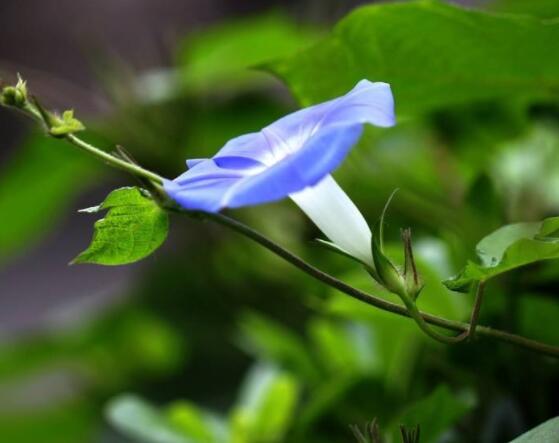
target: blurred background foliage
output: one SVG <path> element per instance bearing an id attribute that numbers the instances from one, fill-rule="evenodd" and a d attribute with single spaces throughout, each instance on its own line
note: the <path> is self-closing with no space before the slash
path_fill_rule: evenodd
<path id="1" fill-rule="evenodd" d="M 0 170 L 0 441 L 15 443 L 137 442 L 156 443 L 333 443 L 354 441 L 348 426 L 378 418 L 388 442 L 399 442 L 397 426 L 421 424 L 422 442 L 505 442 L 559 413 L 558 362 L 486 339 L 450 347 L 428 341 L 411 321 L 368 307 L 328 289 L 241 237 L 214 226 L 175 217 L 167 244 L 144 262 L 126 268 L 64 267 L 88 242 L 93 216 L 68 214 L 100 202 L 112 188 L 132 181 L 34 130 L 25 122 L 1 110 L 3 142 Z M 27 69 L 20 56 L 0 61 L 6 80 L 20 70 L 36 93 L 60 108 L 74 107 L 89 129 L 85 137 L 103 146 L 124 145 L 143 164 L 170 178 L 183 171 L 185 158 L 209 157 L 231 137 L 258 129 L 291 110 L 344 92 L 362 77 L 393 84 L 400 124 L 389 130 L 370 128 L 335 176 L 371 223 L 376 220 L 388 195 L 397 187 L 401 190 L 390 209 L 388 231 L 394 257 L 398 257 L 397 228 L 412 225 L 419 266 L 427 284 L 419 302 L 421 309 L 455 319 L 466 320 L 472 301 L 468 295 L 451 292 L 441 284 L 473 259 L 478 240 L 506 223 L 538 220 L 558 214 L 559 160 L 559 59 L 558 2 L 549 0 L 465 2 L 466 6 L 506 13 L 506 18 L 481 15 L 429 1 L 369 6 L 355 11 L 332 30 L 335 21 L 353 8 L 351 2 L 278 2 L 250 7 L 213 6 L 224 13 L 172 36 L 168 60 L 147 66 L 129 61 L 130 48 L 116 52 L 109 44 L 85 50 L 93 100 L 81 100 L 67 76 Z M 480 322 L 559 344 L 558 264 L 552 261 L 526 267 L 490 282 Z M 235 215 L 313 263 L 353 285 L 392 299 L 356 266 L 311 244 L 318 233 L 289 201 L 235 211 Z M 26 44 L 3 28 L 2 46 Z M 45 6 L 37 5 L 22 18 L 38 21 Z M 138 27 L 133 14 L 118 24 L 125 30 Z M 15 13 L 16 2 L 5 2 L 0 11 Z M 194 1 L 182 13 L 197 9 Z M 50 27 L 38 28 L 47 38 Z"/>

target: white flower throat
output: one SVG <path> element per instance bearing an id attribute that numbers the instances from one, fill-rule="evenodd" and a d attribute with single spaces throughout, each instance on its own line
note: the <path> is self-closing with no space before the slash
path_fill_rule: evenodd
<path id="1" fill-rule="evenodd" d="M 330 174 L 328 175 L 316 185 L 305 189 L 289 196 L 330 240 L 338 246 L 353 256 L 367 263 L 372 264 L 371 240 L 372 236 L 369 226 L 356 206 Z"/>

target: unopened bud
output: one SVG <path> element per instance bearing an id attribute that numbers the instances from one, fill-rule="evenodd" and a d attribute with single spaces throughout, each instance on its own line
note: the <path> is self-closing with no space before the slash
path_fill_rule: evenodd
<path id="1" fill-rule="evenodd" d="M 373 231 L 371 248 L 372 247 L 373 260 L 376 272 L 371 274 L 375 280 L 387 289 L 403 298 L 413 301 L 416 300 L 423 287 L 422 283 L 415 264 L 411 242 L 411 229 L 408 228 L 401 231 L 405 260 L 404 267 L 401 271 L 384 253 L 383 248 L 383 239 L 384 233 L 383 228 L 385 215 L 388 207 L 394 195 L 394 192 L 388 200 Z"/>
<path id="2" fill-rule="evenodd" d="M 27 92 L 26 82 L 21 79 L 18 74 L 18 83 L 14 86 L 7 86 L 2 89 L 1 100 L 2 104 L 6 106 L 11 106 L 21 108 L 23 108 L 27 102 L 28 97 Z"/>
<path id="3" fill-rule="evenodd" d="M 381 242 L 379 236 L 375 235 L 379 230 L 375 230 L 372 241 L 372 249 L 373 259 L 378 279 L 378 282 L 391 292 L 392 292 L 401 296 L 406 296 L 406 291 L 405 282 L 403 276 L 397 268 L 383 252 Z"/>
<path id="4" fill-rule="evenodd" d="M 404 282 L 407 293 L 413 300 L 416 300 L 424 285 L 418 273 L 414 258 L 411 239 L 411 228 L 406 228 L 401 231 L 401 237 L 403 242 L 405 259 L 403 276 L 404 278 Z"/>

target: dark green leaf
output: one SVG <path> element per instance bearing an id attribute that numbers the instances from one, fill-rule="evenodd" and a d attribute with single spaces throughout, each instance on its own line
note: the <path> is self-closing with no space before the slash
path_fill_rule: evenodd
<path id="1" fill-rule="evenodd" d="M 357 9 L 339 23 L 328 37 L 307 50 L 271 64 L 269 68 L 286 81 L 292 91 L 305 106 L 345 93 L 363 78 L 373 81 L 385 81 L 392 85 L 399 115 L 423 112 L 451 105 L 496 98 L 527 97 L 549 97 L 559 86 L 559 59 L 547 56 L 558 49 L 559 35 L 559 24 L 550 22 L 544 23 L 529 17 L 503 16 L 459 8 L 436 1 L 418 1 L 373 5 Z"/>
<path id="2" fill-rule="evenodd" d="M 557 443 L 559 440 L 559 417 L 556 417 L 545 422 L 510 442 L 511 443 Z"/>
<path id="3" fill-rule="evenodd" d="M 480 258 L 481 264 L 469 262 L 463 270 L 456 276 L 444 283 L 450 289 L 460 291 L 467 291 L 475 281 L 483 281 L 516 268 L 539 261 L 559 258 L 559 217 L 546 219 L 542 222 L 513 224 L 502 227 L 480 241 L 477 247 L 477 254 Z"/>
<path id="4" fill-rule="evenodd" d="M 106 265 L 121 265 L 135 262 L 149 255 L 161 245 L 167 236 L 168 228 L 168 215 L 139 188 L 131 187 L 114 190 L 101 205 L 83 210 L 82 212 L 94 213 L 104 210 L 108 210 L 106 217 L 96 222 L 94 235 L 90 246 L 75 259 L 72 263 L 92 263 Z"/>

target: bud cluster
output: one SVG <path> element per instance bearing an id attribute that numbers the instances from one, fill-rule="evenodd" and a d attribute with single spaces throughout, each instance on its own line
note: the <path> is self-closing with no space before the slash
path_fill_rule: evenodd
<path id="1" fill-rule="evenodd" d="M 10 106 L 18 108 L 24 108 L 28 100 L 28 95 L 26 82 L 18 75 L 18 83 L 14 86 L 5 86 L 2 90 L 0 97 L 0 101 L 2 105 L 6 106 Z"/>
<path id="2" fill-rule="evenodd" d="M 49 111 L 45 110 L 35 97 L 29 97 L 26 82 L 18 74 L 18 82 L 13 86 L 9 85 L 2 88 L 0 96 L 0 105 L 17 108 L 29 114 L 43 123 L 51 136 L 61 138 L 74 133 L 86 129 L 82 122 L 75 118 L 73 110 L 67 110 L 63 112 L 61 116 Z"/>

